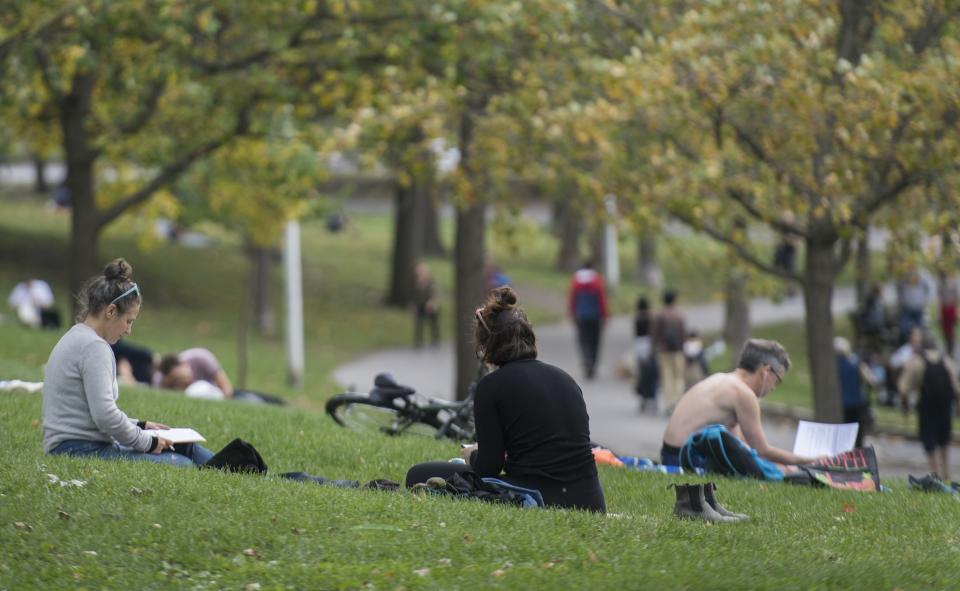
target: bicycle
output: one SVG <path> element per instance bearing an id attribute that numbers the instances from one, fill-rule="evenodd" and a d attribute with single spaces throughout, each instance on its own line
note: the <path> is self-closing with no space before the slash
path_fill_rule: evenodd
<path id="1" fill-rule="evenodd" d="M 417 399 L 415 389 L 398 384 L 390 373 L 380 373 L 375 377 L 373 390 L 366 394 L 349 392 L 336 395 L 328 400 L 325 407 L 327 414 L 341 426 L 359 430 L 374 431 L 394 436 L 410 433 L 442 439 L 447 438 L 459 441 L 474 442 L 476 437 L 473 410 L 473 393 L 476 382 L 471 385 L 467 398 L 461 401 L 452 401 L 430 398 L 423 401 Z"/>

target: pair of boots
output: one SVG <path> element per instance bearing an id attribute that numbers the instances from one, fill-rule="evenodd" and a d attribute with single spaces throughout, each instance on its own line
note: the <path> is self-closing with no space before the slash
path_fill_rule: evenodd
<path id="1" fill-rule="evenodd" d="M 716 489 L 715 482 L 696 484 L 675 484 L 669 485 L 675 488 L 677 497 L 674 509 L 674 515 L 681 518 L 701 520 L 708 522 L 723 523 L 730 523 L 746 521 L 750 519 L 747 515 L 729 511 L 718 502 L 715 495 Z"/>

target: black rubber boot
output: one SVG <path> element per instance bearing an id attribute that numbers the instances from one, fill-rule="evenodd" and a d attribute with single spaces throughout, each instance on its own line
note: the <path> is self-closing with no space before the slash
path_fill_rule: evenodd
<path id="1" fill-rule="evenodd" d="M 670 485 L 676 488 L 677 498 L 674 509 L 674 515 L 679 518 L 700 520 L 709 522 L 724 523 L 731 523 L 739 520 L 722 515 L 714 510 L 706 501 L 704 497 L 704 484 L 690 484 L 688 485 Z"/>
<path id="2" fill-rule="evenodd" d="M 738 521 L 747 521 L 751 518 L 748 515 L 734 512 L 728 510 L 720 504 L 716 498 L 716 484 L 712 482 L 704 484 L 704 496 L 707 503 L 712 509 L 721 515 L 734 518 Z"/>

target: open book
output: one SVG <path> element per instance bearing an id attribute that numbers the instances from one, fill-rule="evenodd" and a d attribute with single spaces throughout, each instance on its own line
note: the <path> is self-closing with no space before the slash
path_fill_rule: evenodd
<path id="1" fill-rule="evenodd" d="M 793 452 L 798 455 L 810 457 L 833 456 L 853 450 L 858 430 L 858 423 L 836 424 L 827 424 L 800 420 L 798 426 Z"/>
<path id="2" fill-rule="evenodd" d="M 144 430 L 148 434 L 170 440 L 174 443 L 187 443 L 202 442 L 206 441 L 204 437 L 196 431 L 190 428 L 170 428 L 172 429 L 160 430 L 161 429 Z"/>

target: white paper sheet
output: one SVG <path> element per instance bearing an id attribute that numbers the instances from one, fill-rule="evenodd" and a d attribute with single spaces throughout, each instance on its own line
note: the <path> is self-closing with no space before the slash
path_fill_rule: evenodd
<path id="1" fill-rule="evenodd" d="M 826 424 L 800 420 L 798 426 L 793 452 L 798 455 L 810 457 L 833 456 L 854 449 L 859 423 L 835 424 Z"/>
<path id="2" fill-rule="evenodd" d="M 185 443 L 202 442 L 206 441 L 204 437 L 196 431 L 190 428 L 172 428 L 167 430 L 144 430 L 148 434 L 170 440 L 174 443 Z"/>

